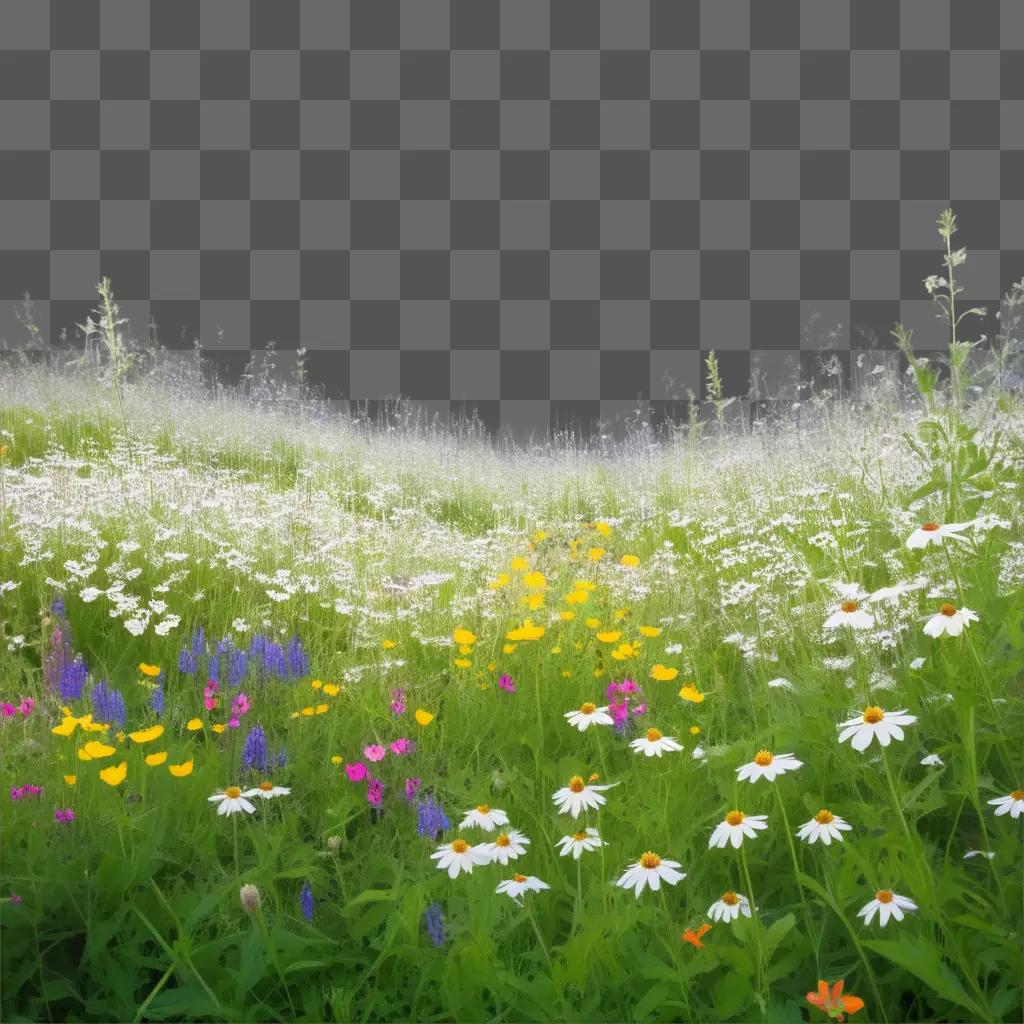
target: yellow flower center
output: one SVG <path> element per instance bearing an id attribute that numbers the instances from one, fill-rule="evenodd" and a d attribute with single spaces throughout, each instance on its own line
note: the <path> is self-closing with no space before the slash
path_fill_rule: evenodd
<path id="1" fill-rule="evenodd" d="M 582 841 L 586 839 L 587 835 L 586 831 L 578 831 L 574 836 L 575 841 Z"/>
<path id="2" fill-rule="evenodd" d="M 1015 801 L 1019 801 L 1024 800 L 1024 790 L 1019 789 L 1013 791 L 1009 794 L 1011 798 Z"/>
<path id="3" fill-rule="evenodd" d="M 647 869 L 653 869 L 658 867 L 661 862 L 661 858 L 653 852 L 647 851 L 641 856 L 640 861 L 641 866 Z"/>
<path id="4" fill-rule="evenodd" d="M 722 902 L 730 906 L 735 906 L 738 902 L 738 895 L 733 891 L 726 891 L 722 897 Z"/>
<path id="5" fill-rule="evenodd" d="M 452 851 L 458 854 L 463 854 L 469 850 L 470 846 L 465 840 L 460 838 L 453 841 L 450 845 Z"/>
<path id="6" fill-rule="evenodd" d="M 578 775 L 571 776 L 569 783 L 569 789 L 575 793 L 579 793 L 583 791 L 585 787 L 582 777 Z"/>
<path id="7" fill-rule="evenodd" d="M 842 602 L 841 609 L 844 613 L 851 613 L 856 612 L 859 608 L 859 602 L 852 600 L 847 600 Z"/>
<path id="8" fill-rule="evenodd" d="M 654 728 L 650 728 L 647 732 L 647 740 L 650 742 L 658 742 L 664 735 L 658 730 Z"/>
<path id="9" fill-rule="evenodd" d="M 477 806 L 476 810 L 482 815 L 488 814 L 490 809 L 489 806 L 490 805 L 482 804 Z"/>
<path id="10" fill-rule="evenodd" d="M 725 820 L 728 825 L 733 826 L 738 826 L 744 821 L 745 815 L 740 810 L 732 810 L 726 815 Z"/>
<path id="11" fill-rule="evenodd" d="M 881 890 L 876 892 L 875 896 L 878 901 L 883 904 L 887 904 L 892 902 L 894 897 L 892 891 L 888 890 Z"/>
<path id="12" fill-rule="evenodd" d="M 273 788 L 273 784 L 269 781 L 264 781 L 259 784 L 260 789 L 265 792 L 270 792 Z"/>
<path id="13" fill-rule="evenodd" d="M 517 873 L 513 876 L 515 883 L 522 883 L 526 881 L 528 876 L 522 875 Z"/>
<path id="14" fill-rule="evenodd" d="M 225 792 L 225 796 L 230 799 L 235 800 L 241 796 L 242 790 L 236 786 L 226 788 Z"/>
<path id="15" fill-rule="evenodd" d="M 869 706 L 864 710 L 863 721 L 867 724 L 876 724 L 882 721 L 884 716 L 884 712 L 880 707 L 874 706 Z"/>
<path id="16" fill-rule="evenodd" d="M 772 763 L 773 759 L 772 753 L 766 749 L 762 749 L 755 755 L 754 762 L 761 766 L 766 766 Z"/>
<path id="17" fill-rule="evenodd" d="M 591 702 L 586 702 L 581 705 L 580 712 L 585 715 L 592 715 L 596 710 L 597 705 Z"/>
<path id="18" fill-rule="evenodd" d="M 828 809 L 821 809 L 815 817 L 816 822 L 823 825 L 829 824 L 834 820 L 834 816 Z"/>
<path id="19" fill-rule="evenodd" d="M 499 835 L 495 841 L 495 845 L 503 847 L 507 847 L 511 845 L 508 835 L 503 833 Z"/>
<path id="20" fill-rule="evenodd" d="M 921 528 L 923 531 L 932 532 L 938 531 L 940 529 L 940 525 L 934 522 L 926 522 Z"/>
<path id="21" fill-rule="evenodd" d="M 951 617 L 956 614 L 956 607 L 950 603 L 943 603 L 940 607 L 939 611 L 943 616 Z"/>

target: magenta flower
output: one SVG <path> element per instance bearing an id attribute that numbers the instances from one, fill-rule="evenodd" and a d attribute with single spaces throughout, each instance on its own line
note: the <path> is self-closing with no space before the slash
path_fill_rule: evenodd
<path id="1" fill-rule="evenodd" d="M 243 693 L 239 693 L 232 703 L 231 711 L 233 717 L 237 718 L 242 716 L 250 710 L 251 704 L 247 694 Z"/>
<path id="2" fill-rule="evenodd" d="M 12 891 L 10 898 L 10 902 L 13 904 L 20 904 L 24 902 L 23 897 Z"/>
<path id="3" fill-rule="evenodd" d="M 407 778 L 405 781 L 405 796 L 408 802 L 414 801 L 421 786 L 421 780 L 418 778 Z"/>
<path id="4" fill-rule="evenodd" d="M 387 752 L 385 748 L 378 744 L 373 744 L 364 748 L 363 752 L 365 757 L 372 762 L 378 762 L 385 758 Z"/>
<path id="5" fill-rule="evenodd" d="M 403 689 L 395 689 L 391 691 L 392 700 L 390 704 L 393 715 L 400 716 L 406 712 L 405 693 Z"/>
<path id="6" fill-rule="evenodd" d="M 396 755 L 401 756 L 411 752 L 413 748 L 413 744 L 408 739 L 403 737 L 391 743 L 390 748 L 391 752 Z"/>
<path id="7" fill-rule="evenodd" d="M 646 702 L 641 704 L 636 705 L 633 709 L 633 714 L 636 716 L 642 715 L 646 712 L 648 708 L 648 704 Z"/>
<path id="8" fill-rule="evenodd" d="M 63 810 L 59 807 L 55 809 L 55 821 L 62 823 L 70 823 L 74 821 L 75 817 L 73 809 L 67 808 Z"/>
<path id="9" fill-rule="evenodd" d="M 24 697 L 19 705 L 18 710 L 24 717 L 28 717 L 34 711 L 35 705 L 35 700 L 30 697 Z"/>
<path id="10" fill-rule="evenodd" d="M 383 786 L 381 780 L 377 779 L 371 779 L 367 792 L 367 800 L 372 806 L 377 807 L 381 805 L 383 793 Z"/>
<path id="11" fill-rule="evenodd" d="M 359 782 L 364 780 L 367 774 L 367 766 L 361 762 L 357 762 L 352 764 L 346 764 L 345 771 L 349 779 L 354 782 Z"/>
<path id="12" fill-rule="evenodd" d="M 511 676 L 507 674 L 503 674 L 499 679 L 498 684 L 499 688 L 509 693 L 513 693 L 517 692 L 517 688 L 514 683 Z"/>
<path id="13" fill-rule="evenodd" d="M 0 704 L 0 712 L 4 718 L 10 718 L 15 716 L 17 712 L 16 708 L 12 703 L 4 702 Z"/>

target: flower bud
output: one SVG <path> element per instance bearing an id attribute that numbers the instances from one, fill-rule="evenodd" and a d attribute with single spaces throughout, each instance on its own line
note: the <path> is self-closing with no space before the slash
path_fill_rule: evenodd
<path id="1" fill-rule="evenodd" d="M 340 835 L 332 835 L 327 838 L 326 845 L 329 852 L 333 853 L 337 853 L 340 848 L 342 840 Z"/>
<path id="2" fill-rule="evenodd" d="M 241 905 L 246 912 L 250 914 L 258 912 L 261 907 L 261 898 L 258 888 L 252 884 L 242 885 L 239 892 Z"/>

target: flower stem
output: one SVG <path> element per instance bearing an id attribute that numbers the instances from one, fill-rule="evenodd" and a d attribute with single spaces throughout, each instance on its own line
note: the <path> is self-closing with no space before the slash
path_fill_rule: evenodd
<path id="1" fill-rule="evenodd" d="M 757 960 L 757 981 L 759 994 L 758 999 L 763 1016 L 766 1012 L 767 1004 L 767 994 L 765 990 L 763 953 L 761 942 L 761 921 L 757 907 L 746 857 L 744 844 L 740 844 L 740 862 L 752 914 Z"/>
<path id="2" fill-rule="evenodd" d="M 796 878 L 809 939 L 814 933 L 809 908 L 806 898 L 806 894 L 801 879 L 802 870 L 798 859 L 791 828 L 782 798 L 777 785 L 773 785 L 782 818 Z M 818 941 L 815 945 L 815 959 L 820 974 L 820 965 L 819 950 L 821 938 L 819 933 Z"/>
<path id="3" fill-rule="evenodd" d="M 544 954 L 550 970 L 553 966 L 551 958 L 535 917 L 532 907 L 526 904 L 527 913 L 541 949 Z"/>

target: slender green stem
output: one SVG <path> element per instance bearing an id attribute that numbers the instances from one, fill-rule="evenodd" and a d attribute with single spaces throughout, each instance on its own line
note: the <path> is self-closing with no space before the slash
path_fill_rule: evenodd
<path id="1" fill-rule="evenodd" d="M 809 939 L 813 936 L 814 930 L 805 891 L 801 879 L 802 869 L 798 859 L 792 831 L 778 785 L 772 783 L 781 814 L 796 878 Z M 815 959 L 820 973 L 820 959 L 819 954 L 820 934 L 814 950 Z"/>
<path id="2" fill-rule="evenodd" d="M 758 997 L 763 1015 L 767 1013 L 767 994 L 765 986 L 765 972 L 763 952 L 761 941 L 761 921 L 757 907 L 745 851 L 745 845 L 741 843 L 740 850 L 740 862 L 752 914 L 757 960 L 757 980 L 759 996 Z"/>
<path id="3" fill-rule="evenodd" d="M 532 908 L 529 904 L 524 902 L 528 917 L 530 921 L 542 951 L 548 964 L 549 968 L 553 967 L 552 961 L 537 922 Z"/>
<path id="4" fill-rule="evenodd" d="M 665 888 L 663 885 L 660 890 L 661 904 L 668 925 L 667 936 L 670 953 L 679 976 L 681 992 L 686 1009 L 686 1020 L 693 1020 L 689 1002 L 688 987 L 684 970 L 679 957 L 679 952 L 675 935 L 675 929 L 668 906 Z"/>

